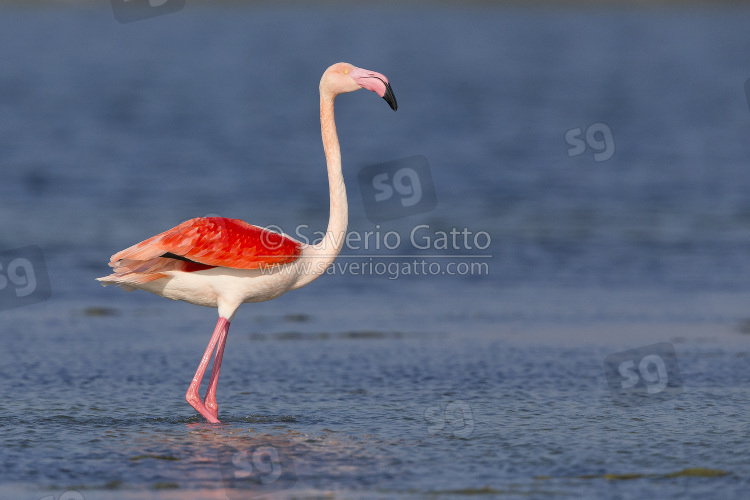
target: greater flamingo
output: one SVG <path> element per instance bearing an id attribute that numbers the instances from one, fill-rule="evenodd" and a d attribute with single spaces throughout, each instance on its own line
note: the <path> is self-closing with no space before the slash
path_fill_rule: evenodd
<path id="1" fill-rule="evenodd" d="M 327 232 L 319 243 L 312 245 L 304 244 L 286 235 L 273 232 L 238 220 L 219 217 L 205 217 L 192 219 L 113 255 L 109 264 L 114 270 L 113 274 L 97 279 L 105 286 L 114 284 L 128 291 L 140 289 L 174 300 L 181 300 L 197 305 L 218 308 L 219 320 L 186 394 L 186 401 L 211 423 L 219 423 L 216 391 L 229 325 L 241 303 L 267 301 L 310 283 L 323 274 L 342 249 L 348 221 L 348 207 L 342 169 L 340 149 L 334 118 L 334 99 L 340 94 L 364 88 L 382 96 L 393 110 L 397 110 L 397 103 L 387 78 L 382 74 L 362 69 L 346 63 L 336 63 L 325 71 L 320 82 L 320 117 L 322 138 L 329 180 L 330 212 Z M 205 399 L 201 402 L 199 388 L 214 349 L 216 353 Z"/>

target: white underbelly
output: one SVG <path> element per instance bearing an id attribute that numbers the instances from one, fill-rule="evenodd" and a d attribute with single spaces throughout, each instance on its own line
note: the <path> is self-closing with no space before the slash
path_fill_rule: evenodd
<path id="1" fill-rule="evenodd" d="M 238 305 L 244 302 L 260 302 L 273 299 L 289 291 L 298 276 L 293 267 L 282 266 L 272 273 L 268 271 L 235 269 L 219 267 L 195 272 L 172 272 L 170 276 L 142 284 L 139 288 L 173 300 L 179 300 L 197 305 L 216 308 L 220 303 Z"/>

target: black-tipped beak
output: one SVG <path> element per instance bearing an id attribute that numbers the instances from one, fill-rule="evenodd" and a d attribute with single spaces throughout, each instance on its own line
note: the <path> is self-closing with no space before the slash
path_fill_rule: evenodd
<path id="1" fill-rule="evenodd" d="M 398 107 L 396 99 L 391 87 L 389 83 L 386 83 L 386 89 L 385 93 L 383 97 L 384 99 L 395 112 Z"/>

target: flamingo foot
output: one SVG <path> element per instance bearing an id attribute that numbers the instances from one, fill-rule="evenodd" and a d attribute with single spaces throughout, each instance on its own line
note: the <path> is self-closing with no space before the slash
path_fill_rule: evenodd
<path id="1" fill-rule="evenodd" d="M 212 394 L 207 394 L 203 402 L 204 407 L 213 415 L 213 417 L 218 419 L 218 405 L 215 396 L 211 398 Z"/>
<path id="2" fill-rule="evenodd" d="M 220 423 L 217 417 L 218 415 L 216 407 L 213 412 L 200 400 L 200 395 L 196 392 L 192 394 L 189 390 L 186 395 L 186 399 L 189 404 L 205 418 L 210 423 Z"/>

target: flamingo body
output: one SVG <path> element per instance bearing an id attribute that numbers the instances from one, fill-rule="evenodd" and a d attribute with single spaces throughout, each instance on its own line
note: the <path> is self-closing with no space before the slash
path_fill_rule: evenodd
<path id="1" fill-rule="evenodd" d="M 146 261 L 167 253 L 209 266 L 218 266 L 242 269 L 254 269 L 259 267 L 292 262 L 299 257 L 301 244 L 290 237 L 234 219 L 219 217 L 203 217 L 189 220 L 169 230 L 130 247 L 112 256 L 112 262 L 132 260 Z"/>
<path id="2" fill-rule="evenodd" d="M 205 217 L 190 220 L 117 253 L 111 257 L 110 266 L 114 268 L 115 273 L 99 279 L 104 285 L 115 284 L 129 291 L 138 288 L 170 299 L 185 301 L 196 305 L 217 308 L 223 303 L 236 306 L 244 302 L 257 302 L 273 299 L 289 290 L 300 273 L 286 265 L 296 262 L 302 254 L 303 244 L 290 237 L 234 219 L 218 217 Z"/>
<path id="3" fill-rule="evenodd" d="M 344 63 L 337 63 L 328 68 L 321 79 L 320 88 L 321 133 L 328 170 L 330 198 L 329 225 L 324 239 L 315 245 L 304 244 L 286 235 L 279 234 L 238 220 L 219 217 L 205 217 L 193 219 L 114 254 L 109 262 L 114 273 L 98 279 L 104 286 L 114 284 L 128 291 L 140 289 L 171 299 L 219 309 L 219 319 L 213 334 L 186 394 L 186 400 L 211 423 L 219 423 L 216 391 L 229 325 L 241 303 L 271 300 L 291 290 L 307 285 L 322 275 L 341 250 L 346 232 L 348 213 L 339 146 L 334 119 L 333 102 L 337 95 L 365 88 L 383 97 L 393 109 L 397 109 L 395 97 L 385 76 Z M 205 399 L 201 401 L 198 390 L 214 349 L 216 353 Z"/>

